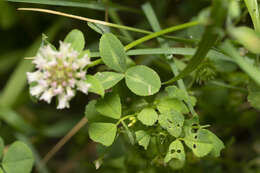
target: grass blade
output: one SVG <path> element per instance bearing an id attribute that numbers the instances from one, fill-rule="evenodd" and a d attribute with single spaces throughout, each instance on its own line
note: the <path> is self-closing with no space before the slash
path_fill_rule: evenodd
<path id="1" fill-rule="evenodd" d="M 258 4 L 257 0 L 244 0 L 247 7 L 250 15 L 252 19 L 255 30 L 259 33 L 260 33 L 260 20 L 259 11 Z"/>
<path id="2" fill-rule="evenodd" d="M 204 59 L 208 52 L 215 43 L 218 38 L 218 35 L 217 30 L 221 27 L 225 20 L 227 8 L 227 5 L 226 0 L 214 0 L 213 3 L 213 8 L 211 12 L 211 23 L 207 26 L 202 38 L 200 42 L 197 50 L 195 54 L 190 61 L 187 66 L 179 75 L 168 81 L 162 84 L 170 84 L 184 77 L 189 74 L 196 69 L 196 68 Z"/>
<path id="3" fill-rule="evenodd" d="M 248 63 L 244 58 L 240 56 L 238 52 L 234 47 L 229 41 L 227 41 L 223 43 L 220 48 L 221 48 L 222 51 L 234 59 L 234 60 L 242 70 L 246 72 L 259 86 L 260 84 L 260 70 L 256 67 L 251 64 Z"/>

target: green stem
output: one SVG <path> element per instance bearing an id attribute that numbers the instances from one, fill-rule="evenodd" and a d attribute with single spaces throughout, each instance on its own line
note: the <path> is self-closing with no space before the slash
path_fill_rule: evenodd
<path id="1" fill-rule="evenodd" d="M 198 25 L 200 23 L 197 21 L 192 21 L 194 22 L 190 22 L 175 26 L 170 27 L 160 31 L 150 34 L 139 39 L 134 41 L 129 44 L 125 46 L 125 49 L 126 51 L 144 42 L 152 39 L 166 34 L 169 33 L 179 30 L 187 28 Z"/>
<path id="2" fill-rule="evenodd" d="M 90 68 L 103 63 L 102 59 L 101 58 L 94 61 L 91 61 L 93 62 L 86 67 L 89 68 Z"/>
<path id="3" fill-rule="evenodd" d="M 127 115 L 118 120 L 118 122 L 116 123 L 116 127 L 117 126 L 122 122 L 125 120 L 130 118 L 136 116 L 135 114 L 130 114 L 132 115 Z"/>
<path id="4" fill-rule="evenodd" d="M 92 23 L 95 23 L 103 25 L 120 29 L 128 30 L 131 31 L 146 34 L 152 34 L 153 32 L 145 30 L 132 27 L 130 27 L 122 25 L 106 22 L 99 20 L 97 20 L 89 18 L 79 16 L 70 14 L 57 11 L 45 9 L 35 8 L 19 8 L 16 10 L 29 11 L 33 11 L 45 13 L 57 15 L 71 18 L 75 19 Z M 188 39 L 171 36 L 162 36 L 165 38 L 171 39 L 178 42 L 189 43 L 196 43 L 199 41 L 192 39 Z M 163 33 L 162 35 L 164 35 Z"/>

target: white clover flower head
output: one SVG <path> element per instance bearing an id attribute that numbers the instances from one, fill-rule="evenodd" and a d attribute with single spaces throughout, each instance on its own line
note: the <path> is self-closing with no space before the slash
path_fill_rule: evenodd
<path id="1" fill-rule="evenodd" d="M 58 51 L 53 49 L 49 45 L 41 47 L 38 52 L 33 61 L 33 64 L 35 64 L 36 70 L 35 72 L 27 72 L 27 79 L 30 84 L 34 83 L 34 85 L 30 87 L 30 95 L 34 96 L 40 100 L 44 100 L 48 103 L 50 103 L 53 97 L 57 96 L 58 100 L 58 104 L 57 109 L 69 108 L 69 101 L 75 96 L 76 90 L 78 90 L 86 94 L 88 93 L 88 90 L 91 85 L 88 83 L 86 83 L 86 72 L 84 69 L 89 63 L 90 65 L 90 60 L 87 54 L 80 58 L 79 57 L 79 52 L 73 49 L 69 43 L 60 42 L 60 47 Z"/>

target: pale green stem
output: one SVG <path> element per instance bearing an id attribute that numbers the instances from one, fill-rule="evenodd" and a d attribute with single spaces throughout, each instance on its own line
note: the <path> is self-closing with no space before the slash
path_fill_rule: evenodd
<path id="1" fill-rule="evenodd" d="M 152 39 L 166 34 L 169 33 L 180 30 L 194 26 L 198 25 L 200 23 L 197 21 L 192 21 L 194 22 L 190 22 L 175 26 L 170 27 L 154 33 L 150 34 L 139 39 L 134 41 L 129 44 L 125 46 L 125 49 L 126 51 L 142 43 Z"/>

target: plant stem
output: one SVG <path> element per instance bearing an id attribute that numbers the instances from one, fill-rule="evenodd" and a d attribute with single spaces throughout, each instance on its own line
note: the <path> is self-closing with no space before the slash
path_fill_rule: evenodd
<path id="1" fill-rule="evenodd" d="M 93 62 L 86 67 L 89 68 L 90 68 L 103 63 L 102 59 L 101 58 L 94 61 L 91 61 Z"/>
<path id="2" fill-rule="evenodd" d="M 116 127 L 117 126 L 122 122 L 125 120 L 130 118 L 136 116 L 135 114 L 130 114 L 132 115 L 127 115 L 118 120 L 118 122 L 116 123 Z"/>
<path id="3" fill-rule="evenodd" d="M 126 51 L 144 42 L 152 39 L 166 34 L 169 33 L 179 30 L 187 28 L 198 25 L 200 23 L 197 21 L 192 21 L 194 22 L 190 22 L 175 26 L 170 27 L 154 33 L 150 34 L 139 39 L 134 41 L 129 44 L 125 46 L 125 49 Z"/>
<path id="4" fill-rule="evenodd" d="M 16 10 L 29 11 L 34 11 L 46 13 L 51 14 L 58 15 L 75 19 L 88 22 L 95 23 L 103 25 L 120 29 L 128 30 L 131 31 L 146 34 L 152 34 L 153 32 L 145 30 L 132 27 L 116 24 L 102 21 L 89 18 L 79 16 L 65 13 L 57 11 L 45 9 L 35 8 L 19 8 Z M 189 44 L 193 43 L 197 43 L 197 40 L 191 39 L 187 39 L 178 37 L 170 36 L 162 36 L 169 39 L 171 39 L 178 42 L 189 43 Z"/>
<path id="5" fill-rule="evenodd" d="M 48 152 L 42 161 L 43 164 L 45 164 L 60 150 L 64 145 L 65 144 L 82 128 L 88 121 L 86 117 L 84 117 L 67 133 L 49 152 Z"/>

